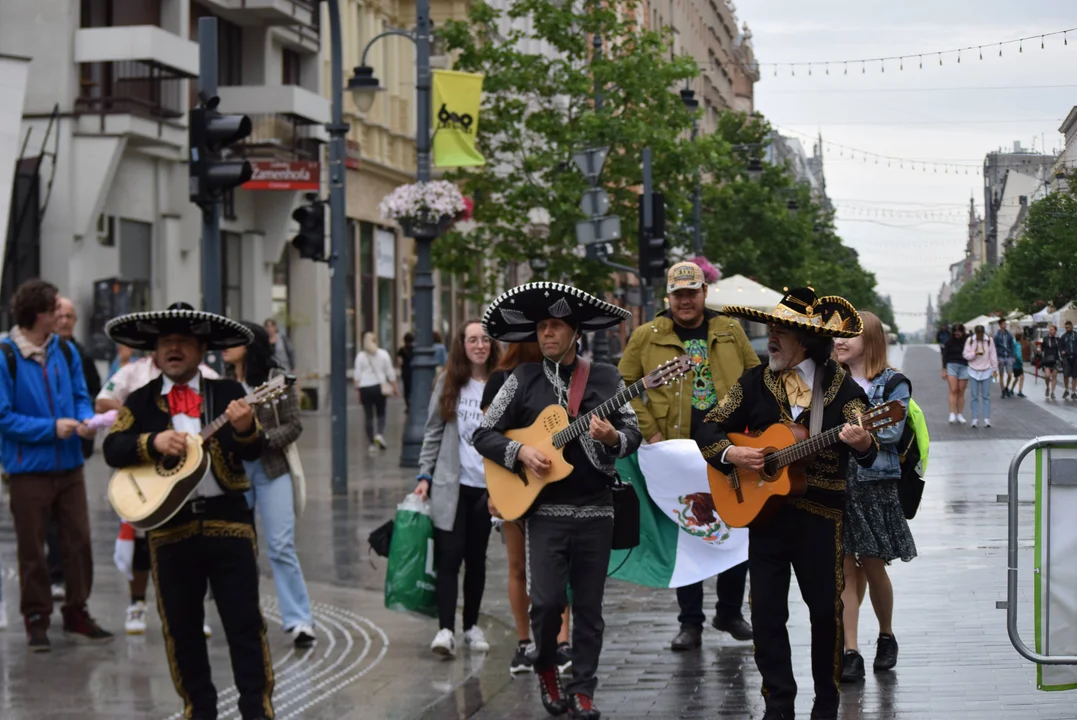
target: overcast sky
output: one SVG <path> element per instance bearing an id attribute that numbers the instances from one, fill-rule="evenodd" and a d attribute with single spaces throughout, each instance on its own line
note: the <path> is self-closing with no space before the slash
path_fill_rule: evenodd
<path id="1" fill-rule="evenodd" d="M 1057 129 L 1077 100 L 1077 32 L 1070 33 L 1066 47 L 1061 36 L 1027 42 L 1020 53 L 1016 44 L 999 47 L 989 43 L 1077 27 L 1077 3 L 1065 0 L 907 0 L 901 3 L 877 0 L 743 0 L 737 4 L 739 18 L 751 27 L 757 58 L 761 63 L 819 61 L 809 76 L 806 68 L 797 68 L 793 78 L 788 67 L 762 67 L 762 78 L 755 86 L 755 107 L 785 134 L 801 134 L 883 155 L 977 165 L 987 152 L 1019 142 L 1026 148 L 1059 150 L 1064 142 Z M 974 167 L 951 174 L 873 162 L 825 147 L 826 190 L 838 209 L 838 229 L 845 242 L 858 250 L 863 265 L 877 276 L 879 292 L 892 295 L 898 323 L 909 332 L 922 328 L 928 294 L 934 298 L 952 263 L 964 256 L 969 197 L 973 196 L 982 216 L 983 180 Z M 976 51 L 944 56 L 942 67 L 934 54 L 906 61 L 902 72 L 895 62 L 868 64 L 864 73 L 860 64 L 830 65 L 827 77 L 822 61 L 923 53 L 985 43 L 982 62 Z M 946 220 L 915 217 L 918 212 L 947 213 Z M 812 141 L 801 138 L 810 156 Z M 879 211 L 902 211 L 879 217 Z"/>

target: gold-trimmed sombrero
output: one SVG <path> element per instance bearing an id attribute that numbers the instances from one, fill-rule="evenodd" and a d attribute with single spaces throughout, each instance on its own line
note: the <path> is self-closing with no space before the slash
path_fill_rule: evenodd
<path id="1" fill-rule="evenodd" d="M 810 331 L 824 336 L 846 338 L 859 336 L 863 329 L 862 321 L 854 306 L 845 299 L 838 296 L 826 296 L 817 298 L 812 288 L 804 287 L 791 289 L 770 313 L 742 306 L 726 305 L 722 313 L 728 315 L 766 324 L 774 324 L 796 329 Z"/>

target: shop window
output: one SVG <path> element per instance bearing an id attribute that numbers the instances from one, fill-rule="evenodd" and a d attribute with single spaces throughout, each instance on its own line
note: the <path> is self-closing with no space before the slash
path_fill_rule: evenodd
<path id="1" fill-rule="evenodd" d="M 221 293 L 223 308 L 223 314 L 227 317 L 238 320 L 242 318 L 242 290 L 241 286 L 242 270 L 242 236 L 238 233 L 221 231 L 221 280 L 222 284 Z"/>

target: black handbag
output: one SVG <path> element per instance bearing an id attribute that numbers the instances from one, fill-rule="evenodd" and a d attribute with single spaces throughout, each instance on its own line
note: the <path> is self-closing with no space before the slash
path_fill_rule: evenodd
<path id="1" fill-rule="evenodd" d="M 390 519 L 370 533 L 368 540 L 371 550 L 382 557 L 388 557 L 394 526 L 394 521 Z"/>
<path id="2" fill-rule="evenodd" d="M 626 550 L 638 546 L 640 541 L 640 503 L 634 487 L 629 483 L 622 482 L 620 475 L 616 475 L 611 489 L 612 493 L 614 512 L 614 520 L 612 550 Z"/>

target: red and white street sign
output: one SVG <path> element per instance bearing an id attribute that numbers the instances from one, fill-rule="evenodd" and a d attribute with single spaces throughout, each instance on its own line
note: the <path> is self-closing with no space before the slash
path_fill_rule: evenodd
<path id="1" fill-rule="evenodd" d="M 241 187 L 250 190 L 289 190 L 318 191 L 320 187 L 320 170 L 319 163 L 315 161 L 280 161 L 250 160 L 253 172 L 251 179 Z"/>

